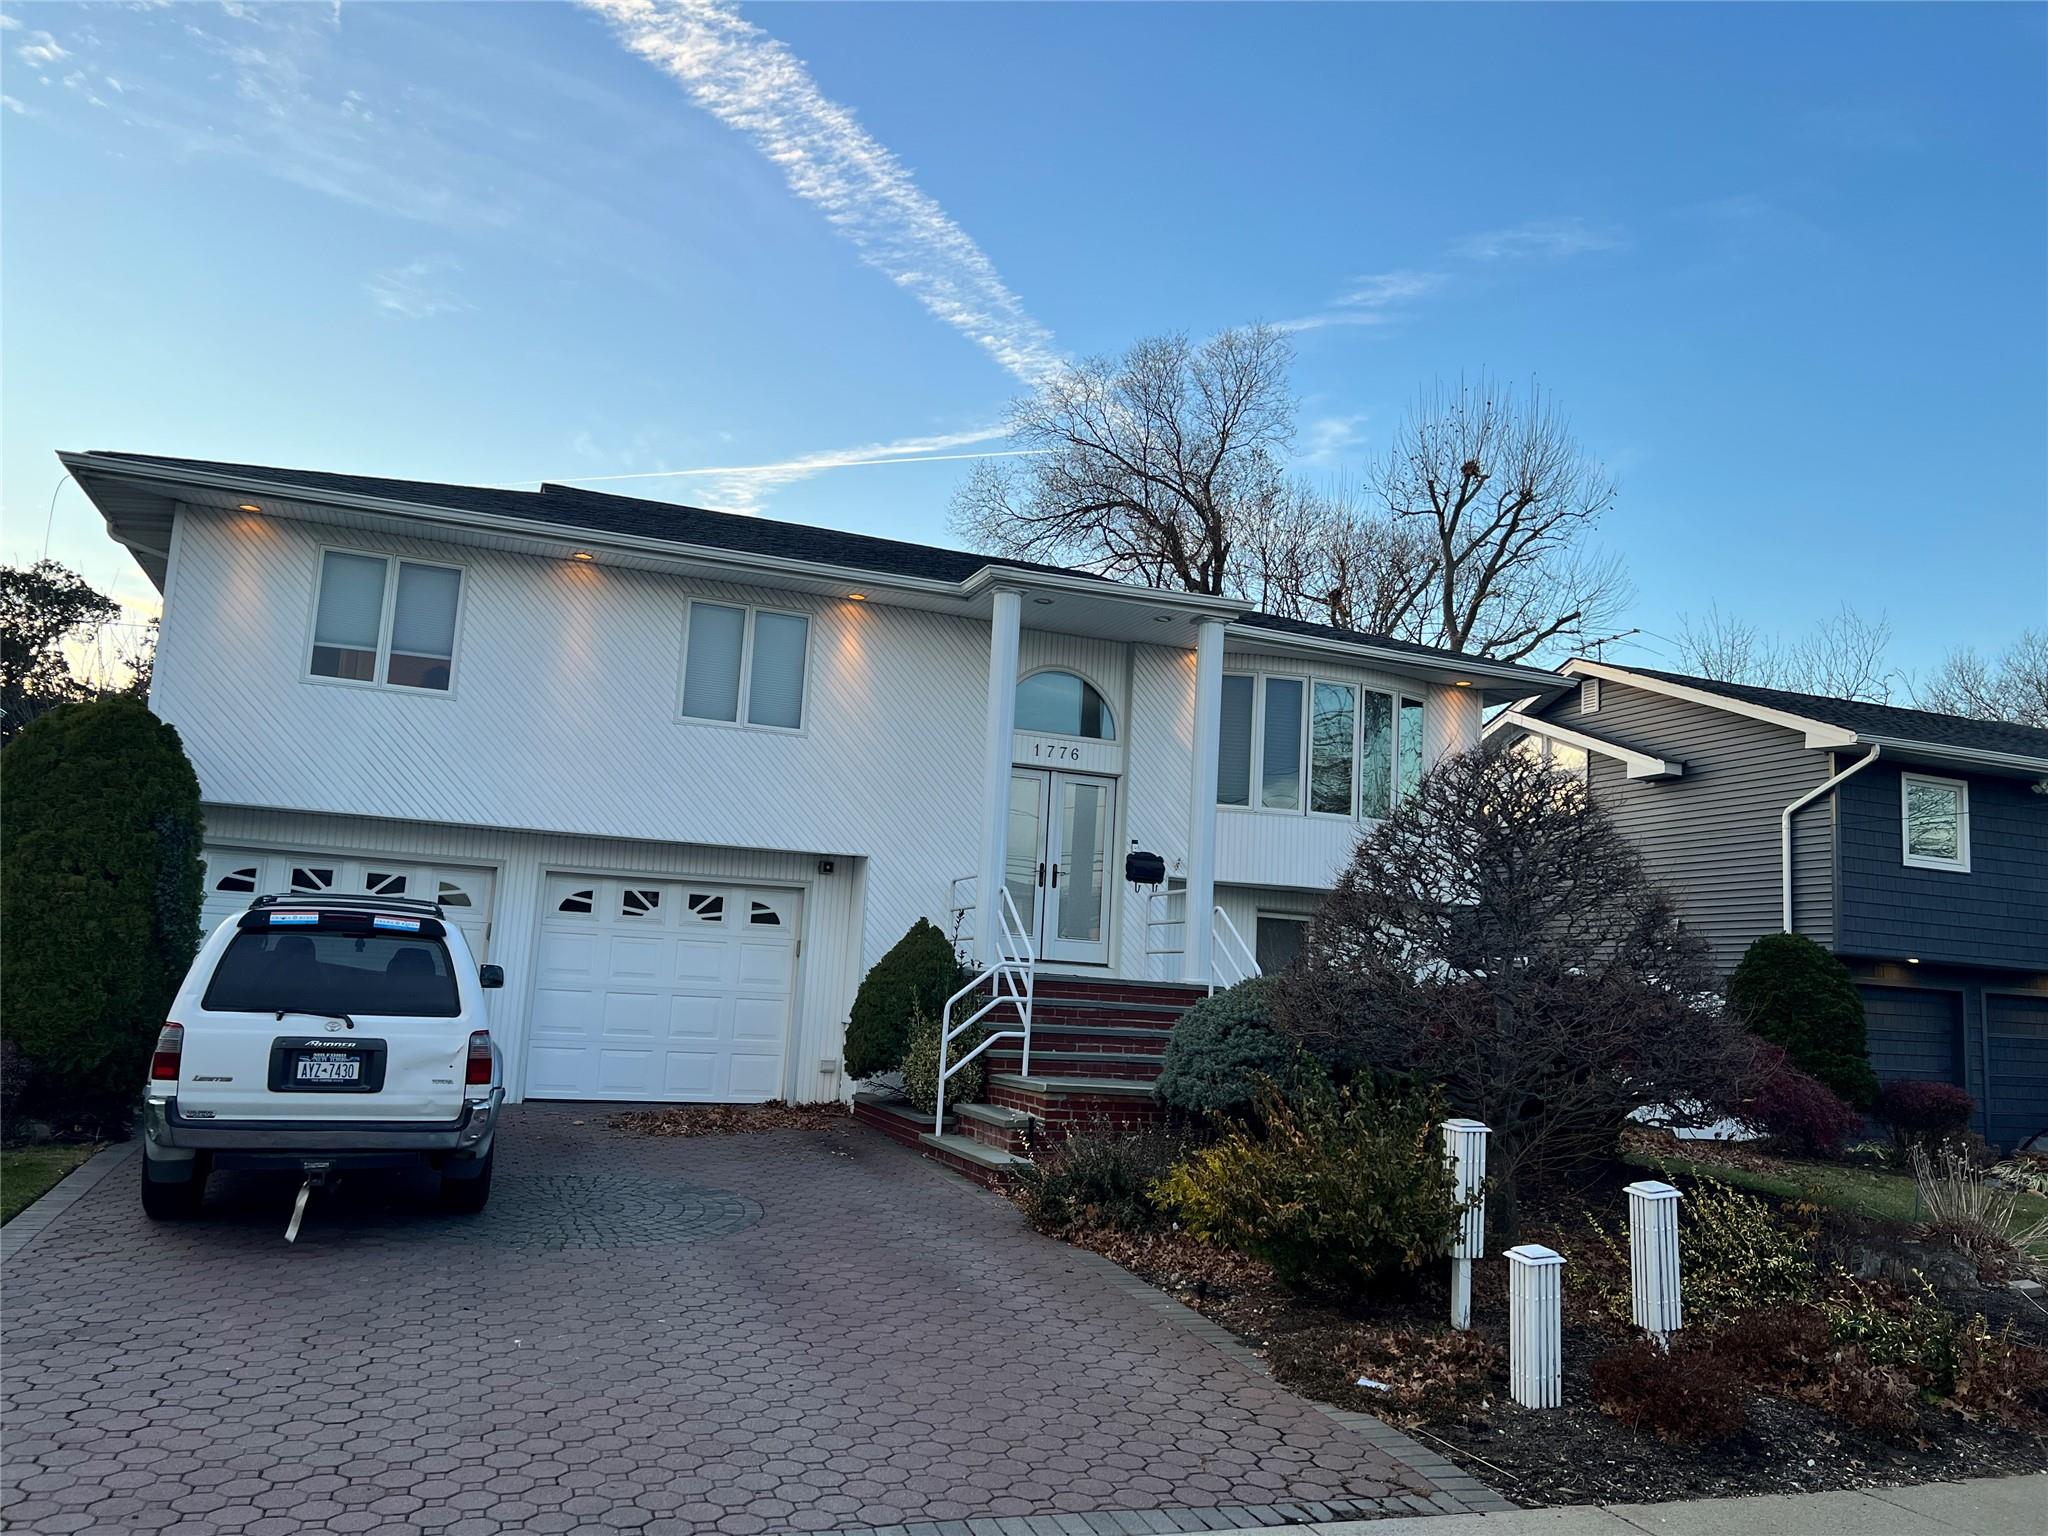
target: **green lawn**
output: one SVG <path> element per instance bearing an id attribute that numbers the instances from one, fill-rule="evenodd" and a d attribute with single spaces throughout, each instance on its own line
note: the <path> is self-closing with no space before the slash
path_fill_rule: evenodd
<path id="1" fill-rule="evenodd" d="M 59 1144 L 0 1149 L 0 1225 L 11 1219 L 100 1149 L 96 1144 Z"/>
<path id="2" fill-rule="evenodd" d="M 1909 1174 L 1790 1159 L 1772 1159 L 1770 1171 L 1752 1170 L 1709 1161 L 1696 1161 L 1682 1157 L 1641 1154 L 1630 1160 L 1663 1173 L 1712 1178 L 1733 1186 L 1853 1212 L 1880 1221 L 1911 1223 L 1920 1217 L 1915 1181 Z M 2016 1215 L 2024 1225 L 2048 1217 L 2048 1198 L 2021 1191 L 2016 1202 Z"/>

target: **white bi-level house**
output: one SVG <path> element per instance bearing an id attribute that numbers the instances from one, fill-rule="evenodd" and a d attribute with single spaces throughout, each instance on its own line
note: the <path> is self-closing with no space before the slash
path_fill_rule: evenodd
<path id="1" fill-rule="evenodd" d="M 983 959 L 998 941 L 1004 892 L 1041 970 L 1107 978 L 1211 980 L 1284 958 L 1368 819 L 1383 813 L 1435 757 L 1478 741 L 1483 702 L 1543 695 L 1561 684 L 1550 674 L 1258 614 L 1216 597 L 1131 588 L 1067 570 L 556 486 L 522 492 L 113 453 L 78 453 L 62 460 L 164 596 L 151 706 L 179 729 L 204 789 L 209 920 L 242 908 L 256 891 L 346 891 L 436 897 L 507 980 L 492 1002 L 514 1097 L 633 1100 L 823 1100 L 843 1095 L 842 1026 L 863 972 L 920 916 L 948 926 Z M 1159 882 L 1129 882 L 1130 854 L 1158 855 Z"/>

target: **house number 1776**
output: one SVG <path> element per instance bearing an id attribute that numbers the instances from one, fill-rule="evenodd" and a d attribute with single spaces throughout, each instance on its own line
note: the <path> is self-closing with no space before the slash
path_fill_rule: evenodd
<path id="1" fill-rule="evenodd" d="M 1033 743 L 1033 755 L 1035 759 L 1079 762 L 1083 754 L 1077 745 L 1042 741 Z"/>

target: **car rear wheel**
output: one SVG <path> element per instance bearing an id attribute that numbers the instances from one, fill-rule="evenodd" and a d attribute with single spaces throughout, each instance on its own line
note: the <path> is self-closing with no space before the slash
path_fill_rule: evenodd
<path id="1" fill-rule="evenodd" d="M 198 1213 L 203 1202 L 207 1170 L 195 1159 L 190 1178 L 179 1182 L 159 1182 L 151 1179 L 146 1155 L 142 1172 L 142 1204 L 146 1215 L 156 1221 L 169 1221 L 189 1219 Z"/>
<path id="2" fill-rule="evenodd" d="M 444 1172 L 440 1188 L 440 1197 L 444 1208 L 460 1214 L 473 1214 L 483 1211 L 489 1199 L 495 1151 L 495 1147 L 483 1157 L 480 1165 L 474 1173 L 459 1177 Z"/>

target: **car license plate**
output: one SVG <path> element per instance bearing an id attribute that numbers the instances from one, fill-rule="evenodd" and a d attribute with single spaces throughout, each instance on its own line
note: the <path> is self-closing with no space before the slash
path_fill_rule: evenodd
<path id="1" fill-rule="evenodd" d="M 343 1053 L 308 1053 L 297 1056 L 294 1072 L 294 1080 L 299 1083 L 321 1085 L 353 1085 L 361 1081 L 361 1059 L 355 1055 Z"/>

